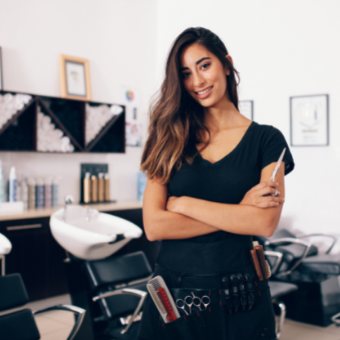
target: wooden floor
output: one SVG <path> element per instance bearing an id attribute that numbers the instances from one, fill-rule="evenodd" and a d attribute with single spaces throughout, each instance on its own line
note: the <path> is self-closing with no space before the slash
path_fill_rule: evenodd
<path id="1" fill-rule="evenodd" d="M 74 323 L 74 319 L 72 313 L 61 311 L 54 311 L 35 316 L 36 321 L 41 335 L 41 340 L 66 340 L 71 330 Z M 340 328 L 338 328 L 333 325 L 326 327 L 319 327 L 301 323 L 286 319 L 281 335 L 280 340 L 340 340 Z M 63 295 L 53 298 L 34 302 L 27 305 L 24 307 L 34 310 L 40 309 L 58 304 L 71 304 L 69 295 Z"/>

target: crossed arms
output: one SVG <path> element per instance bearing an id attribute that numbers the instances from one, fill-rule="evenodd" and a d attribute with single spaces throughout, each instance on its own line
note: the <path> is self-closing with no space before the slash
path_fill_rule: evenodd
<path id="1" fill-rule="evenodd" d="M 275 167 L 275 162 L 262 169 L 260 183 L 247 192 L 240 204 L 224 204 L 207 201 L 184 196 L 180 197 L 167 197 L 167 186 L 160 184 L 160 181 L 156 179 L 148 179 L 144 193 L 143 206 L 143 217 L 144 227 L 147 238 L 151 241 L 170 239 L 184 239 L 212 233 L 220 230 L 238 234 L 263 236 L 268 237 L 273 234 L 279 222 L 283 206 L 285 194 L 284 181 L 284 163 L 283 161 L 276 176 L 275 182 L 268 182 Z M 276 197 L 266 195 L 275 192 L 275 187 L 281 193 Z"/>

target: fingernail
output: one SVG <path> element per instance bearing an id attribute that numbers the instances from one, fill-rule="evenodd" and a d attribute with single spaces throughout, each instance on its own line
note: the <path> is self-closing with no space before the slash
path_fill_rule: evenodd
<path id="1" fill-rule="evenodd" d="M 279 184 L 277 181 L 276 183 L 277 187 Z"/>

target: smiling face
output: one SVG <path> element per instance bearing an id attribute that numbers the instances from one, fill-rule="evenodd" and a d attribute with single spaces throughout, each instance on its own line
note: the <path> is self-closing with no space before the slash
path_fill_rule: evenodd
<path id="1" fill-rule="evenodd" d="M 181 69 L 182 80 L 185 88 L 192 97 L 201 105 L 208 108 L 214 106 L 222 100 L 228 100 L 226 75 L 230 75 L 230 69 L 226 70 L 217 56 L 212 53 L 203 46 L 195 43 L 184 49 L 181 55 Z"/>

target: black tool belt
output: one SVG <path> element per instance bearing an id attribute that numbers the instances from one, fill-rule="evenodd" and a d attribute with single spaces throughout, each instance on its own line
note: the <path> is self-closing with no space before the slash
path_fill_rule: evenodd
<path id="1" fill-rule="evenodd" d="M 175 288 L 170 290 L 181 317 L 169 323 L 159 322 L 159 331 L 161 339 L 192 340 L 220 339 L 219 340 L 229 339 L 227 322 L 228 316 L 236 314 L 247 313 L 255 308 L 257 303 L 261 298 L 261 294 L 256 279 L 252 273 L 245 273 L 247 272 L 220 276 L 220 289 Z"/>

